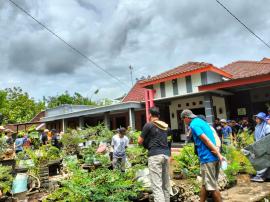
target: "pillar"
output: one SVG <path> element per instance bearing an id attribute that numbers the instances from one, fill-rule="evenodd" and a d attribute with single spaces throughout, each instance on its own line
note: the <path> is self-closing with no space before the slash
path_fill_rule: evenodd
<path id="1" fill-rule="evenodd" d="M 65 133 L 67 130 L 67 120 L 66 119 L 62 119 L 62 131 Z"/>
<path id="2" fill-rule="evenodd" d="M 134 108 L 130 108 L 129 111 L 129 126 L 133 129 L 131 130 L 135 130 L 136 126 L 135 112 Z"/>
<path id="3" fill-rule="evenodd" d="M 111 114 L 109 112 L 105 112 L 104 115 L 104 125 L 108 128 L 110 129 L 110 118 L 109 114 Z"/>
<path id="4" fill-rule="evenodd" d="M 212 125 L 214 121 L 215 116 L 214 118 L 213 102 L 212 97 L 211 95 L 205 95 L 204 97 L 204 101 L 205 113 L 207 122 Z"/>
<path id="5" fill-rule="evenodd" d="M 80 129 L 84 129 L 84 117 L 79 117 L 79 127 Z"/>

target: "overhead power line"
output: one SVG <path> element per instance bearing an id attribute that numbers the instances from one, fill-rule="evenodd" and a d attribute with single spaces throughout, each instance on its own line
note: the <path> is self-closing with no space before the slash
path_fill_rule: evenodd
<path id="1" fill-rule="evenodd" d="M 115 76 L 102 67 L 90 58 L 75 47 L 62 38 L 52 30 L 45 25 L 34 17 L 27 11 L 19 5 L 12 0 L 7 0 L 15 6 L 20 10 L 23 12 L 46 30 L 57 38 L 74 51 L 88 61 L 101 70 L 108 75 L 122 84 L 123 86 L 127 87 L 126 83 L 125 83 Z"/>
<path id="2" fill-rule="evenodd" d="M 265 45 L 269 48 L 270 48 L 270 44 L 269 44 L 266 42 L 259 36 L 247 26 L 238 18 L 226 7 L 218 0 L 215 1 L 221 6 L 233 17 L 243 26 L 253 35 L 258 39 Z"/>

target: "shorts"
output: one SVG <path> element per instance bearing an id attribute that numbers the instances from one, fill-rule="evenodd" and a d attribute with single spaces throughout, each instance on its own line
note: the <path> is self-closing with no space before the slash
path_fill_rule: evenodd
<path id="1" fill-rule="evenodd" d="M 220 165 L 219 161 L 215 161 L 217 162 L 213 162 L 202 164 L 201 163 L 200 169 L 201 167 L 202 184 L 206 189 L 208 191 L 213 191 L 218 190 L 218 179 L 220 167 Z"/>

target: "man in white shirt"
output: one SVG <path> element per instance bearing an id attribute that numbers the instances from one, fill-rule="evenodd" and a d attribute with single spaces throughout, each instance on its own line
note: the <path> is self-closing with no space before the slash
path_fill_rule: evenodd
<path id="1" fill-rule="evenodd" d="M 124 135 L 126 135 L 126 129 L 124 128 L 120 128 L 117 134 L 113 136 L 112 140 L 112 144 L 111 144 L 114 150 L 113 153 L 113 162 L 112 162 L 114 170 L 115 169 L 121 169 L 122 172 L 125 172 L 126 154 L 126 149 L 128 145 L 129 141 L 128 137 Z"/>

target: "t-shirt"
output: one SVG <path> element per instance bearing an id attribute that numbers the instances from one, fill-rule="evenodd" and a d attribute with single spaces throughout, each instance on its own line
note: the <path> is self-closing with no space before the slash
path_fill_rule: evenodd
<path id="1" fill-rule="evenodd" d="M 115 157 L 123 157 L 127 154 L 126 153 L 125 151 L 127 146 L 128 146 L 129 140 L 127 137 L 128 136 L 125 136 L 121 138 L 120 138 L 119 134 L 117 134 L 113 136 L 112 141 L 112 146 L 114 146 L 114 150 L 113 155 Z"/>
<path id="2" fill-rule="evenodd" d="M 17 138 L 15 141 L 15 150 L 18 151 L 22 151 L 23 149 L 24 138 Z"/>
<path id="3" fill-rule="evenodd" d="M 169 149 L 167 137 L 169 132 L 168 130 L 163 130 L 154 125 L 153 123 L 149 122 L 144 125 L 141 136 L 144 140 L 144 142 L 143 144 L 146 149 L 148 149 L 148 156 L 153 156 L 157 155 L 162 154 L 169 156 L 170 156 L 170 151 Z"/>
<path id="4" fill-rule="evenodd" d="M 210 150 L 199 137 L 203 134 L 205 134 L 210 141 L 215 145 L 216 145 L 215 138 L 212 130 L 210 126 L 206 122 L 199 118 L 195 118 L 191 121 L 190 125 L 195 145 L 196 145 L 197 151 L 199 157 L 200 163 L 204 164 L 205 163 L 213 162 L 218 161 L 218 159 Z"/>
<path id="5" fill-rule="evenodd" d="M 59 140 L 60 139 L 59 136 L 55 135 L 54 135 L 51 140 L 52 147 L 53 146 L 60 148 L 58 147 L 60 147 Z"/>
<path id="6" fill-rule="evenodd" d="M 223 137 L 224 139 L 229 138 L 230 138 L 230 134 L 232 133 L 232 128 L 231 127 L 227 125 L 228 126 L 223 127 L 222 130 Z"/>
<path id="7" fill-rule="evenodd" d="M 41 141 L 44 146 L 48 140 L 48 137 L 46 133 L 42 133 L 41 137 Z"/>

